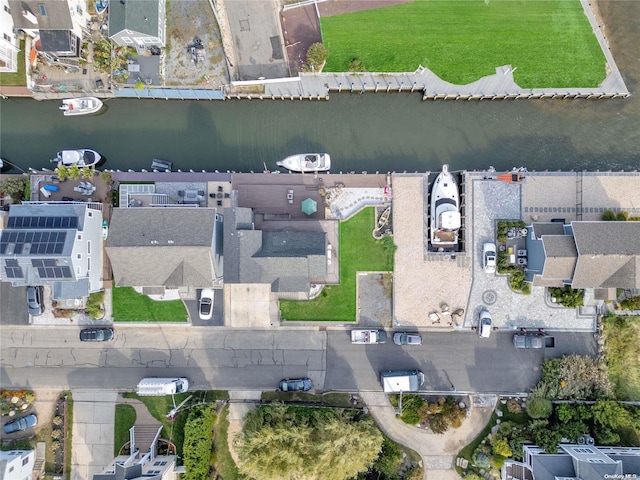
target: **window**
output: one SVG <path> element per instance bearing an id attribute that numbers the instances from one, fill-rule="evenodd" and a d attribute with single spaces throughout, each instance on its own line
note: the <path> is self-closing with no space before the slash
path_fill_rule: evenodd
<path id="1" fill-rule="evenodd" d="M 89 240 L 87 243 L 87 254 L 91 255 L 91 243 Z"/>
<path id="2" fill-rule="evenodd" d="M 574 451 L 578 453 L 582 453 L 586 454 L 595 453 L 593 449 L 586 447 L 576 447 L 575 446 Z"/>
<path id="3" fill-rule="evenodd" d="M 157 466 L 163 466 L 167 464 L 167 462 L 165 461 L 157 461 L 152 465 Z"/>
<path id="4" fill-rule="evenodd" d="M 587 461 L 590 463 L 594 463 L 603 464 L 606 462 L 602 459 L 598 458 L 590 458 Z"/>
<path id="5" fill-rule="evenodd" d="M 78 233 L 76 238 L 77 238 L 78 241 L 81 241 L 82 239 L 82 234 L 80 233 Z"/>
<path id="6" fill-rule="evenodd" d="M 122 37 L 122 41 L 127 44 L 133 44 L 133 42 L 131 38 L 129 37 Z"/>
<path id="7" fill-rule="evenodd" d="M 14 468 L 12 465 L 9 469 L 9 472 L 13 472 Z"/>
<path id="8" fill-rule="evenodd" d="M 12 41 L 11 40 L 11 37 L 4 33 L 3 34 L 3 38 L 8 42 Z"/>
<path id="9" fill-rule="evenodd" d="M 93 212 L 91 211 L 89 211 L 88 214 L 89 217 L 93 217 Z"/>
<path id="10" fill-rule="evenodd" d="M 83 14 L 83 10 L 81 6 L 79 5 L 77 5 L 76 9 L 77 13 L 81 15 Z"/>
<path id="11" fill-rule="evenodd" d="M 77 266 L 76 269 L 76 273 L 78 276 L 82 273 L 81 272 L 80 266 Z"/>
<path id="12" fill-rule="evenodd" d="M 77 259 L 80 260 L 82 259 L 82 254 L 80 253 L 77 254 Z"/>
<path id="13" fill-rule="evenodd" d="M 5 5 L 4 8 L 5 12 L 9 13 L 10 15 L 10 9 L 8 5 Z"/>
<path id="14" fill-rule="evenodd" d="M 91 269 L 91 260 L 89 256 L 87 259 L 87 270 L 90 271 Z"/>
<path id="15" fill-rule="evenodd" d="M 38 5 L 40 13 L 42 16 L 46 16 L 47 14 L 46 9 L 44 4 L 41 3 L 39 4 Z"/>
<path id="16" fill-rule="evenodd" d="M 27 465 L 29 462 L 29 457 L 25 457 L 24 459 L 23 457 L 22 466 L 23 466 Z"/>

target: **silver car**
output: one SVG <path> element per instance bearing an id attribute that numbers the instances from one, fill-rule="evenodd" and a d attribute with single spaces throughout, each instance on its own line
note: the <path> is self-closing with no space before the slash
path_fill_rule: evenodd
<path id="1" fill-rule="evenodd" d="M 493 243 L 485 243 L 483 247 L 483 267 L 486 273 L 495 273 L 496 269 L 497 254 L 496 253 L 496 245 Z"/>
<path id="2" fill-rule="evenodd" d="M 412 334 L 405 332 L 399 332 L 394 334 L 393 338 L 393 342 L 397 345 L 422 345 L 422 339 L 419 334 Z"/>
<path id="3" fill-rule="evenodd" d="M 477 331 L 479 336 L 483 338 L 489 338 L 491 333 L 492 327 L 492 319 L 491 315 L 489 311 L 485 309 L 480 312 L 479 319 L 478 329 Z"/>

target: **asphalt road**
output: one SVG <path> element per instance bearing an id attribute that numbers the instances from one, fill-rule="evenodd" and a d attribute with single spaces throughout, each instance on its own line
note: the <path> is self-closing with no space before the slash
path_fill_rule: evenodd
<path id="1" fill-rule="evenodd" d="M 423 333 L 423 346 L 399 347 L 390 342 L 383 345 L 351 345 L 347 330 L 320 331 L 316 329 L 238 330 L 204 327 L 162 327 L 116 326 L 116 339 L 108 344 L 81 343 L 78 339 L 79 328 L 23 327 L 3 326 L 0 350 L 0 383 L 3 387 L 56 388 L 84 388 L 133 390 L 140 378 L 147 376 L 187 376 L 195 389 L 232 389 L 264 390 L 275 389 L 280 378 L 309 376 L 318 390 L 380 390 L 379 373 L 385 370 L 420 368 L 426 375 L 424 389 L 430 391 L 449 391 L 454 384 L 459 391 L 518 393 L 528 391 L 539 378 L 539 367 L 544 358 L 567 353 L 596 353 L 592 334 L 564 333 L 556 334 L 556 348 L 544 350 L 516 350 L 511 343 L 512 332 L 496 332 L 487 340 L 469 332 Z"/>

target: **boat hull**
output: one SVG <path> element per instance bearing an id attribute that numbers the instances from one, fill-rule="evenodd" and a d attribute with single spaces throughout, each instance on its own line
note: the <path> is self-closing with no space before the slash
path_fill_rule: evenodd
<path id="1" fill-rule="evenodd" d="M 64 166 L 69 167 L 75 164 L 81 168 L 95 166 L 102 158 L 98 152 L 90 149 L 78 149 L 76 150 L 65 150 L 58 152 L 56 159 L 58 166 Z"/>
<path id="2" fill-rule="evenodd" d="M 89 115 L 97 113 L 103 108 L 103 102 L 96 97 L 80 97 L 78 98 L 66 99 L 62 100 L 62 104 L 60 108 L 63 112 L 64 116 L 74 116 Z"/>
<path id="3" fill-rule="evenodd" d="M 293 172 L 305 173 L 322 172 L 330 170 L 331 164 L 330 155 L 325 153 L 309 153 L 305 154 L 300 154 L 287 157 L 281 161 L 277 162 L 277 166 L 285 168 Z"/>
<path id="4" fill-rule="evenodd" d="M 458 186 L 453 176 L 448 170 L 448 165 L 444 165 L 443 170 L 438 176 L 435 181 L 431 192 L 430 215 L 430 241 L 433 248 L 437 250 L 456 250 L 459 242 L 458 234 L 461 226 L 460 205 Z"/>

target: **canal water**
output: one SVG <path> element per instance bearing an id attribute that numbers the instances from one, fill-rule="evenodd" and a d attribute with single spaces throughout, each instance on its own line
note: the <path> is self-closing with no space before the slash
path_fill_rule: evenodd
<path id="1" fill-rule="evenodd" d="M 59 149 L 94 148 L 106 158 L 105 169 L 148 169 L 153 158 L 171 160 L 175 168 L 201 170 L 263 171 L 263 163 L 275 170 L 275 162 L 290 154 L 306 152 L 329 152 L 332 156 L 332 171 L 414 171 L 439 170 L 442 163 L 449 163 L 452 169 L 481 169 L 492 165 L 498 169 L 525 166 L 532 170 L 605 170 L 636 169 L 640 164 L 640 99 L 636 94 L 640 71 L 639 60 L 640 2 L 613 1 L 599 3 L 612 50 L 632 96 L 624 100 L 422 101 L 419 93 L 365 94 L 333 93 L 329 101 L 234 100 L 216 101 L 108 100 L 106 110 L 95 117 L 64 118 L 58 108 L 59 102 L 39 102 L 29 99 L 5 99 L 0 102 L 0 155 L 22 169 L 47 167 Z"/>

